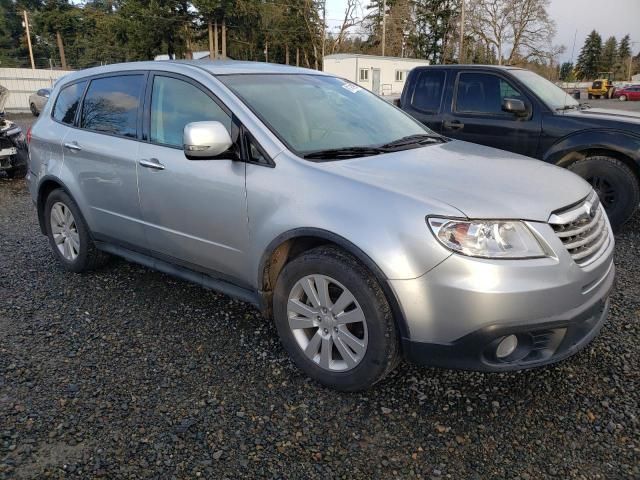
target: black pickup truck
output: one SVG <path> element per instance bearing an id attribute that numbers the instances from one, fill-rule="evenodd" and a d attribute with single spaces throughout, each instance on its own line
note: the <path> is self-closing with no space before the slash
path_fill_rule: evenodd
<path id="1" fill-rule="evenodd" d="M 593 108 L 580 103 L 554 84 L 531 71 L 514 67 L 470 65 L 444 65 L 414 68 L 409 74 L 398 105 L 431 129 L 448 137 L 489 146 L 517 153 L 569 168 L 592 184 L 606 209 L 613 228 L 618 229 L 631 217 L 640 203 L 640 113 Z"/>

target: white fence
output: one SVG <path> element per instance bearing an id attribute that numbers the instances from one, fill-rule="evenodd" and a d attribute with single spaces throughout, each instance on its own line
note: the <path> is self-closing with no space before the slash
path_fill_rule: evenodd
<path id="1" fill-rule="evenodd" d="M 29 103 L 28 99 L 29 95 L 42 88 L 48 88 L 52 87 L 55 80 L 69 73 L 71 71 L 38 69 L 34 70 L 25 68 L 0 68 L 0 84 L 9 90 L 10 93 L 4 109 L 8 112 L 29 112 Z"/>

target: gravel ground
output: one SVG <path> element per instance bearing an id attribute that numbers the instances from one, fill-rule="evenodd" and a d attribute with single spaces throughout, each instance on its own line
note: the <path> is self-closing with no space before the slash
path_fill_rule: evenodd
<path id="1" fill-rule="evenodd" d="M 542 478 L 618 479 L 640 477 L 640 428 L 638 417 L 640 366 L 640 215 L 617 238 L 618 277 L 609 320 L 593 343 L 579 354 L 557 366 L 507 374 L 486 374 L 423 368 L 402 364 L 395 373 L 369 392 L 345 395 L 317 386 L 294 367 L 278 342 L 275 328 L 248 305 L 118 259 L 100 271 L 82 275 L 67 274 L 55 262 L 45 237 L 39 234 L 34 210 L 23 182 L 0 179 L 0 478 L 361 478 L 537 479 Z"/>

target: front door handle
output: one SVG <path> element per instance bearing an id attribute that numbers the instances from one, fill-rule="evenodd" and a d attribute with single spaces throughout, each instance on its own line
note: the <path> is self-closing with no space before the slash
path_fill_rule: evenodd
<path id="1" fill-rule="evenodd" d="M 152 159 L 141 159 L 139 162 L 140 165 L 144 167 L 153 169 L 158 170 L 164 170 L 165 166 L 159 162 L 159 160 L 155 158 L 150 158 Z"/>
<path id="2" fill-rule="evenodd" d="M 455 121 L 445 121 L 443 124 L 444 128 L 452 130 L 459 130 L 463 128 L 464 128 L 464 124 L 457 120 L 453 120 Z"/>
<path id="3" fill-rule="evenodd" d="M 73 141 L 75 142 L 69 142 L 64 144 L 65 148 L 66 148 L 73 151 L 81 151 L 82 149 L 77 143 L 77 142 Z"/>

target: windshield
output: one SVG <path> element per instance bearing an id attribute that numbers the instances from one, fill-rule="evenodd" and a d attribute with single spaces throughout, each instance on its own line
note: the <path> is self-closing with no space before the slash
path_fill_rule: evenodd
<path id="1" fill-rule="evenodd" d="M 569 94 L 551 82 L 531 71 L 525 70 L 509 70 L 513 75 L 530 89 L 550 108 L 555 110 L 567 107 L 578 107 L 579 103 Z"/>
<path id="2" fill-rule="evenodd" d="M 302 156 L 311 152 L 359 147 L 373 147 L 387 144 L 411 135 L 434 134 L 430 130 L 390 104 L 370 92 L 347 81 L 329 76 L 306 74 L 245 74 L 220 76 L 216 77 L 227 86 L 250 108 L 258 115 L 273 132 L 295 153 Z"/>

